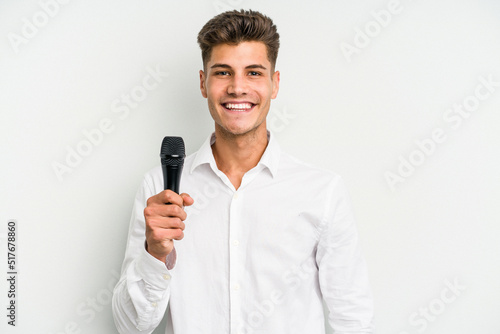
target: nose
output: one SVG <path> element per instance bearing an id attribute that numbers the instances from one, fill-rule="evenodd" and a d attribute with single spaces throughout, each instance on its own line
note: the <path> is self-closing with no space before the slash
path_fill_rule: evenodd
<path id="1" fill-rule="evenodd" d="M 238 96 L 245 95 L 247 92 L 247 86 L 246 81 L 244 76 L 235 74 L 232 78 L 227 88 L 227 92 L 229 95 Z"/>

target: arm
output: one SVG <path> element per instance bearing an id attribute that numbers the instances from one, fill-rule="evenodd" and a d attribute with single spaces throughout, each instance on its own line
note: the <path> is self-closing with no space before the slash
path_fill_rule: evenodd
<path id="1" fill-rule="evenodd" d="M 183 236 L 185 213 L 181 206 L 192 204 L 192 199 L 188 196 L 183 194 L 184 198 L 170 191 L 165 191 L 153 196 L 152 188 L 145 179 L 136 196 L 130 224 L 125 258 L 123 263 L 121 277 L 114 290 L 112 304 L 113 317 L 117 328 L 120 333 L 151 333 L 161 321 L 166 310 L 170 295 L 169 285 L 171 276 L 170 270 L 175 264 L 176 255 L 172 239 L 180 240 Z M 166 205 L 169 201 L 173 205 Z"/>
<path id="2" fill-rule="evenodd" d="M 328 202 L 330 206 L 326 210 L 322 224 L 321 232 L 316 257 L 319 270 L 319 280 L 321 292 L 329 310 L 328 321 L 336 334 L 373 333 L 373 303 L 368 278 L 366 265 L 358 244 L 358 238 L 354 219 L 350 205 L 348 195 L 342 180 L 337 178 L 331 183 L 329 191 L 330 198 Z"/>

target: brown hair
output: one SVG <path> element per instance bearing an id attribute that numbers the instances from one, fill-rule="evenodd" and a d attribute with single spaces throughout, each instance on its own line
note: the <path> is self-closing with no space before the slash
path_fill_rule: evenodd
<path id="1" fill-rule="evenodd" d="M 202 52 L 202 58 L 204 66 L 210 60 L 212 48 L 218 45 L 223 44 L 237 45 L 242 42 L 249 41 L 257 41 L 262 42 L 266 45 L 268 58 L 271 64 L 273 73 L 278 55 L 279 43 L 279 36 L 276 26 L 270 18 L 256 11 L 242 9 L 239 11 L 235 10 L 222 13 L 214 17 L 206 23 L 200 31 L 197 40 Z"/>

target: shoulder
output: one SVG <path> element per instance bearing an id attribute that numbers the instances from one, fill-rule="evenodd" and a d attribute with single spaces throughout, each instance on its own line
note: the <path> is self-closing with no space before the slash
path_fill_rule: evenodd
<path id="1" fill-rule="evenodd" d="M 337 197 L 343 197 L 348 196 L 348 192 L 346 186 L 342 177 L 334 171 L 319 167 L 304 161 L 282 151 L 280 157 L 279 169 L 274 181 L 279 184 L 287 184 L 290 192 L 314 199 L 321 203 L 329 203 Z"/>
<path id="2" fill-rule="evenodd" d="M 325 183 L 340 182 L 342 177 L 334 171 L 319 167 L 295 157 L 286 152 L 281 151 L 280 156 L 279 173 L 286 177 L 291 177 L 303 179 L 308 179 L 313 182 L 319 182 L 325 184 Z"/>
<path id="3" fill-rule="evenodd" d="M 349 203 L 349 194 L 345 183 L 342 177 L 334 171 L 319 167 L 295 157 L 285 152 L 281 152 L 279 173 L 277 173 L 278 183 L 284 183 L 288 185 L 289 194 L 295 194 L 306 203 L 308 207 L 316 207 L 321 214 L 322 219 L 326 219 L 330 214 L 335 213 L 339 203 Z"/>

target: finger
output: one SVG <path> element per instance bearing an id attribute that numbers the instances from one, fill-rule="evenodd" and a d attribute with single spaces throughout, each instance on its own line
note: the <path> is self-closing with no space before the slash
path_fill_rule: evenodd
<path id="1" fill-rule="evenodd" d="M 181 196 L 171 190 L 168 190 L 168 189 L 161 192 L 156 195 L 149 198 L 147 202 L 147 205 L 154 204 L 174 204 L 180 206 L 184 205 L 183 204 L 183 200 Z"/>
<path id="2" fill-rule="evenodd" d="M 168 204 L 173 204 L 178 206 L 182 206 L 183 205 L 183 201 L 181 196 L 173 191 L 168 189 L 162 192 L 162 197 L 163 203 Z"/>
<path id="3" fill-rule="evenodd" d="M 183 208 L 176 205 L 164 205 L 160 207 L 158 207 L 159 213 L 161 216 L 168 217 L 175 217 L 180 219 L 181 220 L 185 220 L 187 217 L 187 215 Z"/>
<path id="4" fill-rule="evenodd" d="M 176 217 L 155 217 L 147 219 L 146 224 L 146 228 L 151 231 L 156 230 L 175 229 L 179 229 L 184 230 L 185 228 L 185 224 L 180 218 Z"/>
<path id="5" fill-rule="evenodd" d="M 155 231 L 153 235 L 152 236 L 153 240 L 162 244 L 166 242 L 168 243 L 169 240 L 181 240 L 184 236 L 184 232 L 180 229 L 160 229 L 156 231 Z"/>
<path id="6" fill-rule="evenodd" d="M 185 228 L 185 223 L 179 218 L 168 218 L 162 221 L 165 223 L 163 225 L 159 225 L 158 227 L 164 229 L 177 229 L 184 230 Z"/>
<path id="7" fill-rule="evenodd" d="M 194 199 L 191 198 L 189 194 L 185 193 L 180 194 L 180 195 L 183 200 L 183 205 L 185 206 L 189 206 L 193 204 L 194 203 Z"/>
<path id="8" fill-rule="evenodd" d="M 169 237 L 169 239 L 176 240 L 182 240 L 184 236 L 184 232 L 180 229 L 171 229 L 168 231 Z"/>

